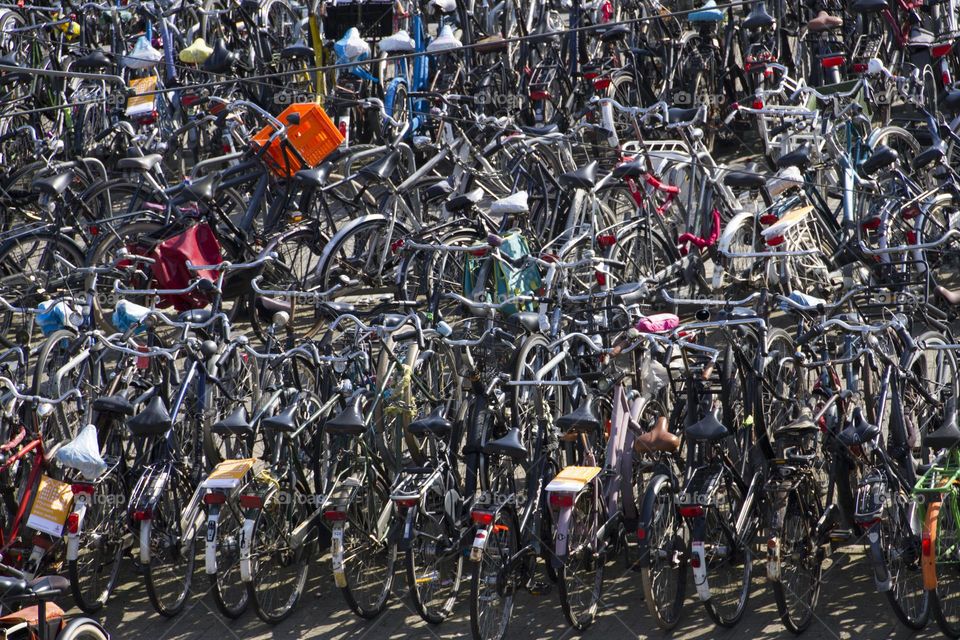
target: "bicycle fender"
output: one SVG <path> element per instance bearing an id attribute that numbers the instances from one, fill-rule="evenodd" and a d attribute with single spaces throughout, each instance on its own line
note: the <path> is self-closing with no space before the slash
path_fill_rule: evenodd
<path id="1" fill-rule="evenodd" d="M 691 551 L 694 580 L 699 597 L 702 602 L 709 601 L 711 596 L 708 582 L 704 543 L 702 540 L 694 540 L 691 545 Z"/>
<path id="2" fill-rule="evenodd" d="M 325 246 L 318 264 L 317 270 L 314 275 L 321 273 L 325 270 L 327 264 L 331 259 L 333 249 L 338 245 L 342 238 L 353 231 L 353 229 L 362 224 L 374 220 L 380 220 L 387 221 L 386 217 L 380 214 L 368 214 L 354 219 L 339 229 Z"/>
<path id="3" fill-rule="evenodd" d="M 746 220 L 745 224 L 751 224 L 754 214 L 746 211 L 742 211 L 734 215 L 724 228 L 717 242 L 717 249 L 720 254 L 724 255 L 729 252 L 731 245 L 738 230 L 741 225 L 741 221 Z M 724 271 L 722 263 L 722 260 L 717 260 L 712 277 L 712 287 L 717 288 L 721 286 Z"/>
<path id="4" fill-rule="evenodd" d="M 671 483 L 669 476 L 665 474 L 653 475 L 647 486 L 643 497 L 639 514 L 639 520 L 637 530 L 638 556 L 638 567 L 650 567 L 649 545 L 647 535 L 653 519 L 657 491 L 661 485 Z"/>
<path id="5" fill-rule="evenodd" d="M 384 101 L 385 113 L 388 115 L 393 116 L 395 107 L 394 103 L 398 87 L 402 86 L 406 87 L 407 83 L 405 78 L 396 75 L 389 83 L 384 93 Z"/>
<path id="6" fill-rule="evenodd" d="M 140 523 L 139 539 L 140 545 L 140 549 L 139 551 L 141 564 L 148 567 L 150 563 L 150 540 L 151 520 L 145 520 Z"/>
<path id="7" fill-rule="evenodd" d="M 869 548 L 868 551 L 870 561 L 873 567 L 874 578 L 878 591 L 883 592 L 887 592 L 891 590 L 892 586 L 892 581 L 884 561 L 883 552 L 880 541 L 880 527 L 879 523 L 875 523 L 868 531 Z"/>
<path id="8" fill-rule="evenodd" d="M 573 507 L 563 507 L 559 512 L 557 517 L 555 539 L 555 552 L 551 562 L 554 568 L 559 568 L 563 566 L 567 560 L 568 550 L 568 544 L 570 525 L 572 518 Z"/>
<path id="9" fill-rule="evenodd" d="M 85 513 L 87 508 L 86 503 L 86 497 L 83 493 L 76 497 L 72 514 L 77 514 L 77 533 L 68 533 L 67 540 L 66 558 L 69 562 L 77 560 L 79 553 L 80 534 L 82 533 Z"/>
<path id="10" fill-rule="evenodd" d="M 240 565 L 241 581 L 247 583 L 252 582 L 251 542 L 256 519 L 247 517 L 244 521 L 242 529 L 240 551 Z"/>
<path id="11" fill-rule="evenodd" d="M 217 531 L 219 516 L 219 505 L 210 505 L 210 510 L 207 517 L 207 526 L 205 548 L 205 570 L 208 575 L 215 575 L 217 571 L 216 553 L 217 547 L 216 543 L 217 537 Z"/>
<path id="12" fill-rule="evenodd" d="M 336 586 L 342 589 L 347 587 L 347 583 L 344 568 L 343 546 L 344 524 L 339 522 L 334 528 L 332 532 L 331 543 L 331 562 Z"/>

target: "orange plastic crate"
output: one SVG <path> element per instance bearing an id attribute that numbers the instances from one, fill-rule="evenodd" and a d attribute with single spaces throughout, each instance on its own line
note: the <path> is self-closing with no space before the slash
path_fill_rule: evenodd
<path id="1" fill-rule="evenodd" d="M 295 103 L 286 108 L 277 118 L 281 123 L 286 123 L 288 114 L 296 112 L 300 114 L 300 124 L 287 127 L 287 141 L 297 150 L 307 163 L 309 167 L 303 167 L 300 162 L 290 150 L 282 146 L 279 140 L 273 141 L 265 153 L 271 160 L 269 164 L 274 173 L 282 177 L 290 177 L 299 169 L 316 167 L 345 140 L 343 135 L 322 108 L 317 103 Z M 273 126 L 267 125 L 254 136 L 253 142 L 261 148 L 266 144 L 275 130 Z"/>

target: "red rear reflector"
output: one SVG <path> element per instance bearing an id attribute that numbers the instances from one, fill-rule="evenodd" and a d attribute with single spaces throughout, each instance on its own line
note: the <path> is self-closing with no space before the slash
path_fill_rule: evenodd
<path id="1" fill-rule="evenodd" d="M 681 517 L 690 518 L 699 517 L 703 515 L 704 511 L 703 507 L 700 505 L 693 505 L 691 506 L 683 506 L 678 508 L 678 511 Z"/>
<path id="2" fill-rule="evenodd" d="M 612 234 L 602 234 L 597 236 L 596 240 L 598 245 L 602 248 L 608 248 L 616 244 L 617 240 L 616 235 Z"/>
<path id="3" fill-rule="evenodd" d="M 646 529 L 642 528 L 641 528 L 637 530 L 637 536 L 638 540 L 645 540 L 647 534 L 646 533 Z"/>
<path id="4" fill-rule="evenodd" d="M 916 244 L 917 240 L 917 236 L 916 232 L 912 231 L 907 231 L 906 236 L 908 243 L 912 244 Z"/>
<path id="5" fill-rule="evenodd" d="M 603 78 L 598 78 L 594 80 L 594 84 L 595 90 L 606 90 L 609 86 L 611 82 L 611 79 L 607 77 Z"/>
<path id="6" fill-rule="evenodd" d="M 918 207 L 910 207 L 902 212 L 901 216 L 907 220 L 911 220 L 919 216 L 921 212 Z"/>
<path id="7" fill-rule="evenodd" d="M 347 136 L 347 125 L 346 121 L 340 121 L 338 125 L 338 128 L 340 133 L 342 137 L 346 138 Z"/>
<path id="8" fill-rule="evenodd" d="M 930 557 L 932 554 L 932 541 L 929 536 L 929 534 L 924 534 L 922 537 L 922 555 L 925 557 Z"/>
<path id="9" fill-rule="evenodd" d="M 419 501 L 416 497 L 412 499 L 403 499 L 395 500 L 395 502 L 398 506 L 403 507 L 409 508 L 416 507 Z"/>
<path id="10" fill-rule="evenodd" d="M 764 108 L 764 104 L 762 100 L 758 99 L 757 99 L 753 101 L 752 106 L 753 109 L 762 109 Z"/>
<path id="11" fill-rule="evenodd" d="M 950 53 L 953 47 L 953 43 L 947 43 L 943 44 L 935 45 L 931 47 L 931 53 L 934 58 L 940 58 Z"/>
<path id="12" fill-rule="evenodd" d="M 696 552 L 691 555 L 691 566 L 695 569 L 700 568 L 701 564 L 700 557 Z"/>
<path id="13" fill-rule="evenodd" d="M 592 80 L 597 78 L 600 75 L 596 72 L 585 72 L 584 74 L 584 78 L 588 80 Z"/>
<path id="14" fill-rule="evenodd" d="M 74 496 L 82 494 L 89 495 L 93 495 L 95 491 L 95 486 L 91 484 L 83 483 L 76 483 L 71 485 L 71 490 Z"/>
<path id="15" fill-rule="evenodd" d="M 772 247 L 782 245 L 785 241 L 785 236 L 774 236 L 767 239 L 766 242 L 767 246 L 771 246 Z"/>
<path id="16" fill-rule="evenodd" d="M 881 217 L 874 217 L 866 220 L 861 224 L 862 228 L 866 230 L 874 230 L 878 229 L 881 225 Z"/>
<path id="17" fill-rule="evenodd" d="M 546 100 L 550 100 L 551 97 L 549 91 L 530 91 L 530 99 L 535 101 Z"/>
<path id="18" fill-rule="evenodd" d="M 330 510 L 323 513 L 323 518 L 328 521 L 341 522 L 346 520 L 346 511 Z"/>
<path id="19" fill-rule="evenodd" d="M 483 511 L 471 511 L 471 518 L 474 523 L 483 526 L 488 526 L 494 521 L 494 513 Z"/>
<path id="20" fill-rule="evenodd" d="M 599 270 L 595 272 L 595 278 L 598 285 L 602 287 L 606 286 L 607 280 L 606 274 Z"/>
<path id="21" fill-rule="evenodd" d="M 99 234 L 99 227 L 95 225 L 93 225 L 89 227 L 89 231 L 91 235 L 95 236 Z"/>
<path id="22" fill-rule="evenodd" d="M 759 219 L 762 224 L 767 225 L 776 223 L 779 219 L 777 215 L 773 214 L 764 214 Z"/>
<path id="23" fill-rule="evenodd" d="M 852 66 L 852 71 L 855 73 L 863 73 L 868 69 L 868 65 L 864 63 L 854 63 Z"/>
<path id="24" fill-rule="evenodd" d="M 152 519 L 152 509 L 135 510 L 132 515 L 132 519 L 136 522 L 148 521 Z"/>
<path id="25" fill-rule="evenodd" d="M 77 534 L 79 530 L 79 514 L 74 512 L 69 514 L 66 522 L 67 528 L 68 533 L 73 534 Z"/>
<path id="26" fill-rule="evenodd" d="M 222 504 L 226 502 L 226 494 L 219 492 L 213 492 L 205 494 L 203 499 L 204 503 L 210 505 Z"/>
<path id="27" fill-rule="evenodd" d="M 251 495 L 241 495 L 239 499 L 242 508 L 247 509 L 259 509 L 263 508 L 263 498 L 258 495 Z"/>
<path id="28" fill-rule="evenodd" d="M 840 55 L 836 56 L 832 56 L 826 57 L 821 60 L 821 64 L 823 68 L 833 68 L 841 66 L 844 64 L 844 56 Z"/>
<path id="29" fill-rule="evenodd" d="M 557 508 L 568 508 L 573 506 L 575 501 L 575 494 L 571 493 L 551 493 L 549 499 L 551 506 Z"/>

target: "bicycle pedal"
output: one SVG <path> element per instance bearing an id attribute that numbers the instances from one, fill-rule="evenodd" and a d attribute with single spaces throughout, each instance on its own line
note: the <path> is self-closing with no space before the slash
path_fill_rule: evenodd
<path id="1" fill-rule="evenodd" d="M 551 585 L 545 582 L 537 581 L 531 581 L 526 588 L 531 595 L 538 596 L 544 596 L 549 594 L 552 588 Z"/>

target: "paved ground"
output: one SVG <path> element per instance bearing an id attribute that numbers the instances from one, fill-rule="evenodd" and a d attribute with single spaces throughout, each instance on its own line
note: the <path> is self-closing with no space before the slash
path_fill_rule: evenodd
<path id="1" fill-rule="evenodd" d="M 469 588 L 464 588 L 453 619 L 435 627 L 424 624 L 411 608 L 403 583 L 402 571 L 397 573 L 396 594 L 388 611 L 375 621 L 363 621 L 348 611 L 332 580 L 329 556 L 312 566 L 309 590 L 290 619 L 272 628 L 259 621 L 251 611 L 235 621 L 220 617 L 210 596 L 198 593 L 189 603 L 185 612 L 173 620 L 165 620 L 153 612 L 139 577 L 128 571 L 124 585 L 115 595 L 102 620 L 115 639 L 190 640 L 204 638 L 249 639 L 321 638 L 327 640 L 357 639 L 376 640 L 411 638 L 451 639 L 469 637 Z M 762 640 L 793 637 L 780 626 L 772 593 L 764 584 L 763 565 L 757 562 L 749 610 L 741 624 L 731 631 L 715 628 L 694 599 L 688 599 L 684 617 L 672 635 L 657 630 L 642 601 L 639 573 L 625 572 L 621 564 L 608 564 L 604 608 L 595 624 L 582 635 L 587 639 L 617 640 L 673 637 L 684 640 L 719 638 Z M 825 583 L 815 624 L 802 636 L 807 640 L 843 640 L 941 637 L 934 623 L 921 633 L 912 633 L 899 626 L 884 597 L 877 593 L 858 547 L 848 547 L 833 553 L 825 567 Z M 563 618 L 556 590 L 542 597 L 520 594 L 508 638 L 565 640 L 576 637 Z M 197 575 L 198 589 L 206 589 L 203 575 Z"/>

